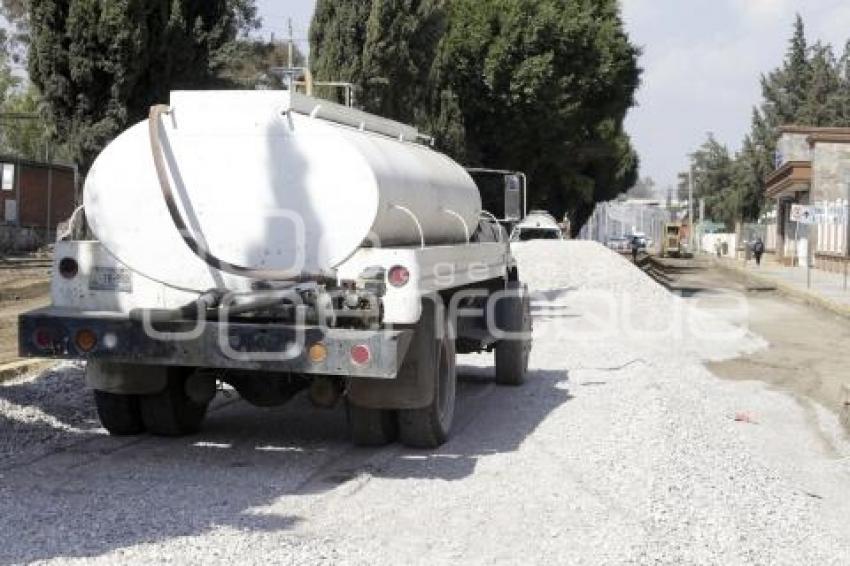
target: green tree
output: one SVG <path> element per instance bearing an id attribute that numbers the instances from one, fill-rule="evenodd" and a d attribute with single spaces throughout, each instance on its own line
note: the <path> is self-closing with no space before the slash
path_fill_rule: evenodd
<path id="1" fill-rule="evenodd" d="M 608 200 L 634 185 L 637 180 L 638 160 L 622 125 L 639 83 L 638 50 L 629 40 L 622 25 L 617 1 L 600 2 L 543 0 L 456 0 L 450 3 L 447 34 L 443 38 L 434 73 L 439 103 L 456 97 L 465 132 L 464 147 L 445 147 L 454 155 L 466 158 L 470 163 L 526 170 L 532 183 L 532 203 L 560 215 L 568 211 L 577 230 L 583 225 L 597 201 Z M 439 108 L 431 115 L 444 116 L 446 109 Z"/>
<path id="2" fill-rule="evenodd" d="M 129 125 L 144 118 L 151 104 L 167 101 L 171 89 L 224 86 L 220 76 L 231 54 L 229 48 L 242 31 L 255 25 L 256 15 L 253 0 L 78 0 L 71 2 L 60 0 L 29 0 L 28 24 L 30 29 L 29 71 L 32 80 L 42 94 L 47 118 L 56 125 L 57 138 L 66 141 L 73 158 L 85 172 L 105 144 Z"/>
<path id="3" fill-rule="evenodd" d="M 696 200 L 704 199 L 706 204 L 706 212 L 709 218 L 725 223 L 729 226 L 734 225 L 735 219 L 739 217 L 740 196 L 735 192 L 734 177 L 734 162 L 727 147 L 718 142 L 713 135 L 709 134 L 708 139 L 693 155 L 692 163 L 694 178 L 694 196 Z"/>
<path id="4" fill-rule="evenodd" d="M 811 82 L 811 68 L 809 60 L 809 49 L 802 17 L 798 14 L 795 22 L 793 35 L 791 39 L 786 57 L 782 66 L 762 78 L 762 89 L 765 102 L 763 106 L 766 118 L 772 125 L 791 124 L 798 120 L 800 109 L 808 96 L 809 87 Z"/>
<path id="5" fill-rule="evenodd" d="M 429 78 L 439 43 L 445 31 L 445 0 L 374 0 L 368 21 L 366 38 L 363 50 L 362 105 L 369 111 L 409 123 L 422 122 L 425 118 L 428 99 Z"/>
<path id="6" fill-rule="evenodd" d="M 359 87 L 360 105 L 368 110 L 414 124 L 436 135 L 440 149 L 471 165 L 487 165 L 524 170 L 530 175 L 533 205 L 548 208 L 557 215 L 570 211 L 574 227 L 580 228 L 598 200 L 608 200 L 631 187 L 637 180 L 638 159 L 622 126 L 639 82 L 638 51 L 625 34 L 616 0 L 440 0 L 375 0 L 343 3 L 319 0 L 311 29 L 311 52 L 317 78 L 351 81 Z"/>
<path id="7" fill-rule="evenodd" d="M 4 105 L 6 100 L 20 81 L 13 74 L 10 62 L 11 58 L 9 54 L 8 39 L 5 30 L 0 28 L 0 108 Z"/>
<path id="8" fill-rule="evenodd" d="M 831 47 L 827 45 L 818 44 L 812 47 L 809 62 L 809 85 L 797 114 L 797 122 L 810 126 L 835 126 L 841 122 L 841 83 L 839 67 Z"/>
<path id="9" fill-rule="evenodd" d="M 336 0 L 318 0 L 310 29 L 311 64 L 316 80 L 329 80 L 350 82 L 360 86 L 364 83 L 363 62 L 363 50 L 366 43 L 368 23 L 372 7 L 372 0 L 366 0 L 351 2 L 340 2 Z"/>
<path id="10" fill-rule="evenodd" d="M 439 43 L 444 33 L 446 0 L 370 0 L 346 3 L 319 0 L 310 31 L 312 65 L 317 80 L 345 81 L 355 84 L 357 105 L 368 111 L 405 122 L 423 124 L 426 119 L 430 83 L 429 78 Z"/>
<path id="11" fill-rule="evenodd" d="M 260 41 L 246 38 L 234 42 L 229 46 L 225 64 L 218 77 L 234 86 L 248 90 L 273 88 L 278 89 L 283 88 L 283 82 L 282 77 L 271 71 L 276 68 L 286 68 L 289 64 L 289 46 L 285 43 Z M 296 46 L 293 51 L 293 67 L 302 67 L 306 66 L 306 57 Z"/>

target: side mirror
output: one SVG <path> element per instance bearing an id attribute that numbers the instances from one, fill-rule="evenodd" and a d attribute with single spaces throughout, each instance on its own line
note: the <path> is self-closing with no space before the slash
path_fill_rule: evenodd
<path id="1" fill-rule="evenodd" d="M 520 221 L 523 217 L 523 183 L 522 178 L 518 175 L 505 175 L 505 220 L 510 221 Z"/>

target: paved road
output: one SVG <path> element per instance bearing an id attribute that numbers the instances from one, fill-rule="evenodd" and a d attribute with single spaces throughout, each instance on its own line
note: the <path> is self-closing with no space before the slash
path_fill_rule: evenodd
<path id="1" fill-rule="evenodd" d="M 80 369 L 69 365 L 45 376 L 0 385 L 0 562 L 190 563 L 461 563 L 676 564 L 842 564 L 850 553 L 847 447 L 834 414 L 816 408 L 818 431 L 794 398 L 756 383 L 723 381 L 708 373 L 702 362 L 758 351 L 766 342 L 693 310 L 615 255 L 593 244 L 552 242 L 519 246 L 520 265 L 535 291 L 535 342 L 530 383 L 518 390 L 493 386 L 489 357 L 462 357 L 459 416 L 453 439 L 440 450 L 358 449 L 346 442 L 344 410 L 324 412 L 311 408 L 303 398 L 275 411 L 254 409 L 234 398 L 220 398 L 202 435 L 185 439 L 111 439 L 99 430 L 81 386 Z"/>

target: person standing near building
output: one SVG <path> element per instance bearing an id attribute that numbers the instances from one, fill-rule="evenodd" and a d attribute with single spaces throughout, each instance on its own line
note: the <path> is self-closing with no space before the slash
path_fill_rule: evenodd
<path id="1" fill-rule="evenodd" d="M 633 259 L 633 263 L 637 264 L 638 253 L 640 248 L 640 239 L 636 236 L 632 236 L 630 244 L 631 246 L 631 251 Z"/>
<path id="2" fill-rule="evenodd" d="M 757 266 L 760 266 L 763 253 L 764 253 L 765 248 L 763 240 L 759 237 L 753 245 L 753 254 L 754 254 Z"/>

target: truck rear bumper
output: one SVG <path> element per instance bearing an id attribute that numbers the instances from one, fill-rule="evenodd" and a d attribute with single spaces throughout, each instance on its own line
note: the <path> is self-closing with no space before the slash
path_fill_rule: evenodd
<path id="1" fill-rule="evenodd" d="M 199 324 L 193 321 L 183 321 L 165 324 L 147 325 L 119 313 L 92 313 L 49 307 L 20 315 L 19 320 L 19 350 L 22 357 L 86 360 L 96 359 L 109 362 L 148 365 L 165 365 L 359 377 L 378 379 L 395 379 L 409 347 L 413 331 L 408 329 L 394 330 L 366 330 L 332 329 L 310 326 L 299 327 L 284 324 L 205 321 Z M 355 348 L 359 363 L 354 361 L 352 353 Z"/>

